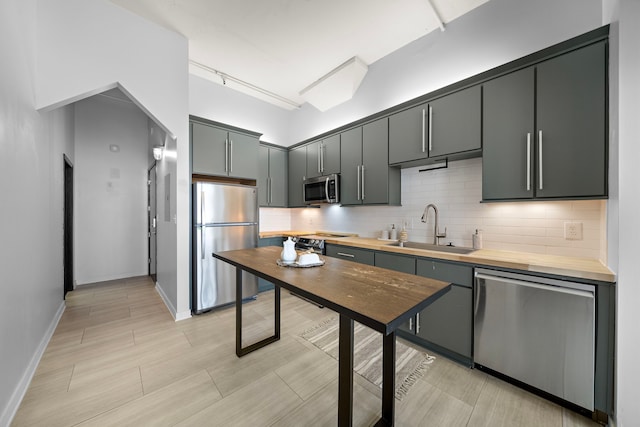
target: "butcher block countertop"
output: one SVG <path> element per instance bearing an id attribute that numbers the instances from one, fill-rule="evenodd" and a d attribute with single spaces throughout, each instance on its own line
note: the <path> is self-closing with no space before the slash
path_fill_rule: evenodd
<path id="1" fill-rule="evenodd" d="M 344 237 L 340 238 L 327 238 L 326 243 L 404 254 L 462 262 L 478 265 L 521 270 L 525 272 L 551 274 L 573 278 L 609 282 L 615 282 L 616 278 L 614 273 L 601 262 L 594 259 L 507 251 L 487 249 L 481 249 L 465 255 L 420 249 L 402 248 L 374 238 L 352 237 Z"/>
<path id="2" fill-rule="evenodd" d="M 573 257 L 487 249 L 481 249 L 465 255 L 420 249 L 404 248 L 393 246 L 391 242 L 372 238 L 359 237 L 355 234 L 345 237 L 329 237 L 333 234 L 345 235 L 348 233 L 337 233 L 317 231 L 273 231 L 269 232 L 261 232 L 259 237 L 281 237 L 319 234 L 330 235 L 325 238 L 326 243 L 411 255 L 469 263 L 475 265 L 513 269 L 525 272 L 549 274 L 572 278 L 614 283 L 616 279 L 615 274 L 599 260 L 586 258 Z"/>

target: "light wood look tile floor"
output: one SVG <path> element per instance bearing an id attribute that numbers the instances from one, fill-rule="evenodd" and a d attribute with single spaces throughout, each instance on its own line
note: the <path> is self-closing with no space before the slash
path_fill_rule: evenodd
<path id="1" fill-rule="evenodd" d="M 330 310 L 318 308 L 287 293 L 282 292 L 282 337 L 280 341 L 240 359 L 235 356 L 234 308 L 223 309 L 175 323 L 147 276 L 84 286 L 68 294 L 66 308 L 13 422 L 14 426 L 310 426 L 335 426 L 337 419 L 337 362 L 299 336 L 305 330 L 334 315 Z M 433 365 L 396 407 L 396 426 L 553 426 L 562 427 L 595 426 L 590 420 L 476 370 L 471 370 L 438 356 Z M 370 426 L 380 415 L 380 391 L 356 373 L 354 383 L 354 426 Z M 247 342 L 269 334 L 272 329 L 273 292 L 265 292 L 243 309 Z"/>

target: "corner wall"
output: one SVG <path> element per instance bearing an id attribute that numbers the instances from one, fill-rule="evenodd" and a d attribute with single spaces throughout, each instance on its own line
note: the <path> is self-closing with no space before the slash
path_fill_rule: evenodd
<path id="1" fill-rule="evenodd" d="M 3 62 L 0 68 L 0 193 L 3 207 L 0 212 L 0 353 L 0 426 L 9 425 L 27 388 L 39 360 L 64 308 L 63 293 L 63 232 L 64 168 L 63 153 L 74 161 L 73 144 L 74 139 L 73 106 L 55 109 L 47 113 L 38 113 L 34 107 L 35 90 L 34 72 L 36 60 L 35 22 L 37 5 L 35 0 L 7 0 L 0 2 L 0 54 Z"/>

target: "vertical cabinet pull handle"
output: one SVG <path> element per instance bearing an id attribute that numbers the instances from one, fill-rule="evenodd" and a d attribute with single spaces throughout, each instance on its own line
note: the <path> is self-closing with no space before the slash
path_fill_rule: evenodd
<path id="1" fill-rule="evenodd" d="M 531 190 L 531 133 L 527 133 L 526 157 L 526 190 L 529 191 Z"/>
<path id="2" fill-rule="evenodd" d="M 420 313 L 417 313 L 416 316 L 416 334 L 419 334 L 420 330 Z"/>
<path id="3" fill-rule="evenodd" d="M 318 168 L 318 173 L 320 173 L 322 172 L 321 165 L 321 159 L 322 151 L 321 149 L 322 143 L 319 143 L 318 146 L 318 158 L 317 162 Z"/>
<path id="4" fill-rule="evenodd" d="M 305 202 L 305 187 L 304 182 L 306 178 L 306 176 L 303 176 L 302 179 L 302 197 L 303 205 Z"/>
<path id="5" fill-rule="evenodd" d="M 538 151 L 539 159 L 539 189 L 542 190 L 543 188 L 543 134 L 542 130 L 539 130 L 539 153 Z"/>
<path id="6" fill-rule="evenodd" d="M 409 319 L 409 330 L 412 331 L 413 331 L 413 317 Z"/>
<path id="7" fill-rule="evenodd" d="M 433 109 L 430 104 L 429 107 L 429 120 L 428 125 L 429 129 L 428 148 L 429 154 L 432 150 L 432 140 L 433 120 Z"/>
<path id="8" fill-rule="evenodd" d="M 361 197 L 364 202 L 365 196 L 365 166 L 363 165 L 361 165 L 361 183 L 362 181 L 361 190 Z"/>
<path id="9" fill-rule="evenodd" d="M 359 164 L 357 167 L 357 200 L 360 201 L 361 199 L 361 170 L 360 172 L 361 167 Z"/>
<path id="10" fill-rule="evenodd" d="M 225 172 L 228 172 L 229 170 L 228 159 L 229 161 L 229 143 L 228 139 L 225 139 Z"/>
<path id="11" fill-rule="evenodd" d="M 232 172 L 233 168 L 233 142 L 230 138 L 229 140 L 229 172 Z"/>
<path id="12" fill-rule="evenodd" d="M 425 113 L 425 109 L 422 109 L 422 150 L 423 154 L 426 150 L 425 133 L 426 128 L 425 127 L 426 116 Z"/>

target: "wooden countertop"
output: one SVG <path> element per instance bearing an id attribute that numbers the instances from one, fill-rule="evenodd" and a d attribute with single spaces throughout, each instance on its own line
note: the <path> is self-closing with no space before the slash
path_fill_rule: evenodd
<path id="1" fill-rule="evenodd" d="M 599 281 L 612 283 L 616 281 L 616 277 L 614 273 L 598 260 L 593 259 L 507 251 L 486 249 L 481 249 L 466 255 L 419 249 L 403 248 L 396 246 L 391 246 L 391 243 L 373 238 L 351 237 L 327 238 L 326 243 L 336 244 L 361 248 L 386 251 L 396 253 L 413 255 L 468 263 L 485 266 L 506 268 L 538 273 L 551 274 L 573 278 Z"/>
<path id="2" fill-rule="evenodd" d="M 450 289 L 449 283 L 329 257 L 323 257 L 325 265 L 319 267 L 301 268 L 277 266 L 276 262 L 280 255 L 280 247 L 262 247 L 215 253 L 213 256 L 274 283 L 295 293 L 319 303 L 337 312 L 346 314 L 351 318 L 384 334 L 392 332 L 414 314 L 422 310 Z"/>

